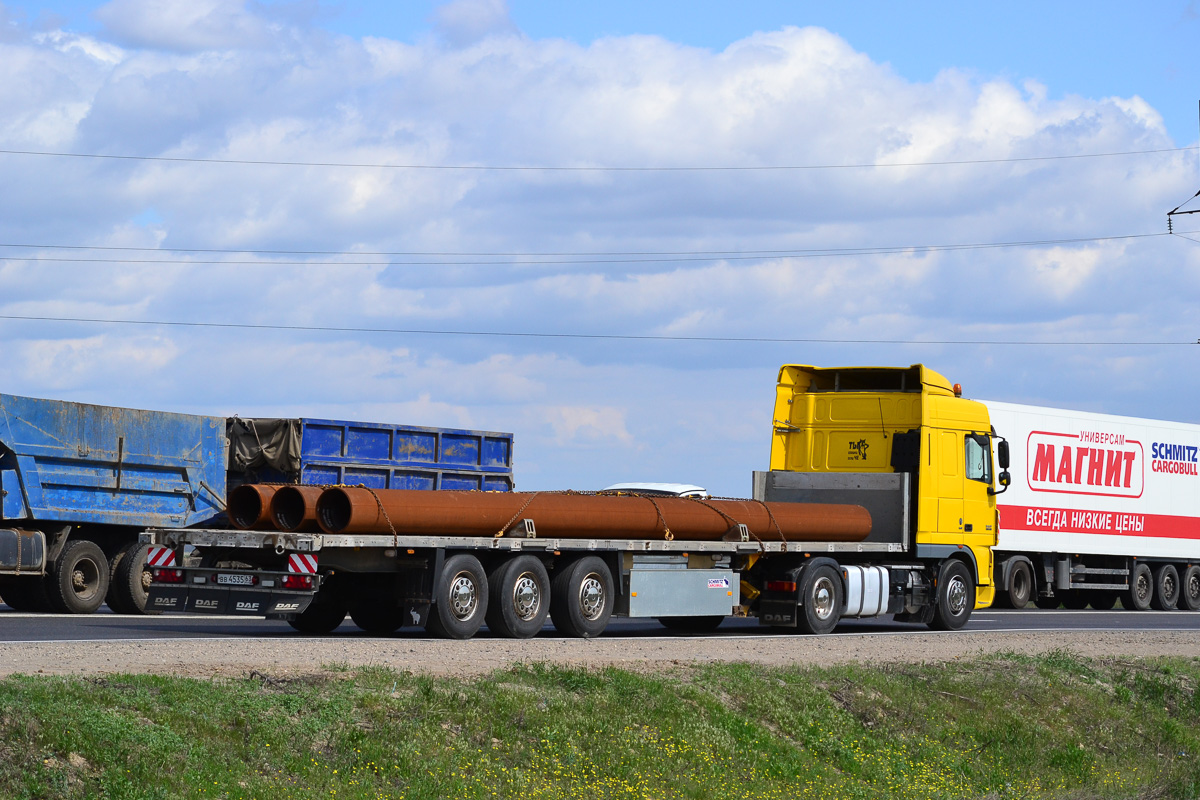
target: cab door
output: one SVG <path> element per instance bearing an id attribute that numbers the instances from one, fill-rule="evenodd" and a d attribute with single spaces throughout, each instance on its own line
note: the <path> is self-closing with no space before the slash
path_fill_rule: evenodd
<path id="1" fill-rule="evenodd" d="M 957 431 L 942 430 L 937 433 L 938 449 L 937 481 L 938 491 L 938 542 L 950 544 L 962 544 L 964 528 L 964 491 L 962 434 Z"/>
<path id="2" fill-rule="evenodd" d="M 985 434 L 967 434 L 963 435 L 964 477 L 962 492 L 963 523 L 964 543 L 973 547 L 990 547 L 996 545 L 997 535 L 995 524 L 996 517 L 991 490 L 993 486 L 993 469 L 990 437 Z"/>

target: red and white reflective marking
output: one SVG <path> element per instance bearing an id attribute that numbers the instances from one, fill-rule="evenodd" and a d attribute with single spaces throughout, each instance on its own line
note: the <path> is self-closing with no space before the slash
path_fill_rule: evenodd
<path id="1" fill-rule="evenodd" d="M 314 574 L 317 572 L 317 566 L 318 560 L 315 555 L 301 554 L 290 554 L 288 562 L 288 571 L 293 573 Z"/>
<path id="2" fill-rule="evenodd" d="M 151 567 L 173 567 L 176 563 L 174 550 L 168 547 L 156 546 L 150 546 L 147 552 L 147 565 Z"/>

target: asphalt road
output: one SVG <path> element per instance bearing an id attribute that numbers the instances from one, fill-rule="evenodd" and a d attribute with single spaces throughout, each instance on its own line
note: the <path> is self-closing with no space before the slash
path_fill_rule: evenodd
<path id="1" fill-rule="evenodd" d="M 194 615 L 130 616 L 111 614 L 105 609 L 93 615 L 30 614 L 13 611 L 0 605 L 0 641 L 9 643 L 32 642 L 127 641 L 219 639 L 276 639 L 305 638 L 285 623 L 254 618 Z M 965 631 L 998 633 L 1115 631 L 1130 632 L 1155 631 L 1200 632 L 1200 612 L 1158 612 L 1035 610 L 1016 611 L 987 610 L 974 612 Z M 666 638 L 697 638 L 669 631 L 653 620 L 613 619 L 603 639 L 652 640 Z M 929 633 L 927 626 L 892 622 L 890 618 L 844 621 L 832 635 Z M 716 632 L 700 635 L 707 638 L 735 637 L 762 638 L 796 635 L 788 631 L 758 625 L 757 620 L 729 619 Z M 371 638 L 348 620 L 328 638 L 349 640 Z M 408 627 L 387 638 L 426 637 L 422 630 Z M 556 639 L 554 628 L 548 624 L 538 638 Z M 487 638 L 486 628 L 479 637 Z"/>

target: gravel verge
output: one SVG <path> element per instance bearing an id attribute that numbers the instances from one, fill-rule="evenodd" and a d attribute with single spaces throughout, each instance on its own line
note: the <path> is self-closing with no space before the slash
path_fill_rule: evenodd
<path id="1" fill-rule="evenodd" d="M 739 661 L 779 666 L 794 664 L 825 665 L 849 663 L 944 663 L 1007 651 L 1032 654 L 1061 649 L 1092 657 L 1200 657 L 1200 632 L 1162 631 L 1132 632 L 1117 631 L 1001 633 L 967 631 L 954 633 L 859 634 L 812 637 L 719 636 L 706 638 L 603 638 L 589 641 L 542 638 L 524 641 L 483 639 L 448 641 L 420 638 L 265 640 L 172 640 L 0 643 L 0 677 L 17 673 L 83 675 L 118 673 L 170 674 L 194 677 L 238 677 L 254 672 L 281 675 L 336 673 L 362 666 L 379 665 L 407 671 L 460 676 L 480 675 L 521 662 L 543 662 L 588 667 L 612 666 L 643 671 L 656 671 L 684 664 Z"/>

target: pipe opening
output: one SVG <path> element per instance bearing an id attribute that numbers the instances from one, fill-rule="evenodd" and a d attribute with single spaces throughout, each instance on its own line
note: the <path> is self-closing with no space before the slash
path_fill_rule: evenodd
<path id="1" fill-rule="evenodd" d="M 234 489 L 229 493 L 227 503 L 227 515 L 231 524 L 238 528 L 249 529 L 257 525 L 264 515 L 263 499 L 258 491 L 251 485 L 242 485 Z"/>
<path id="2" fill-rule="evenodd" d="M 330 489 L 323 492 L 317 502 L 317 518 L 322 529 L 330 533 L 336 533 L 340 532 L 349 525 L 352 514 L 352 502 L 345 492 L 339 489 Z"/>
<path id="3" fill-rule="evenodd" d="M 280 487 L 272 501 L 271 508 L 275 525 L 280 529 L 286 531 L 293 531 L 300 527 L 304 522 L 306 507 L 305 499 L 302 493 L 293 487 Z"/>

